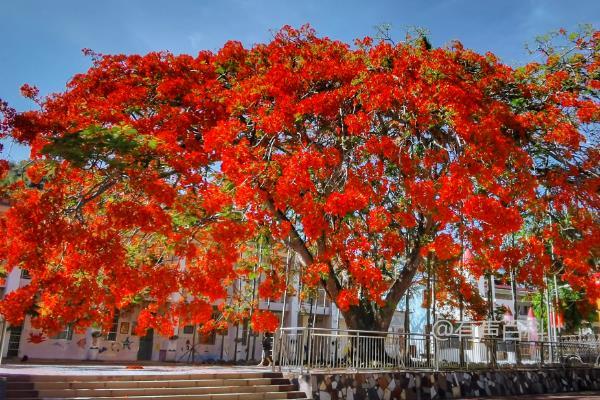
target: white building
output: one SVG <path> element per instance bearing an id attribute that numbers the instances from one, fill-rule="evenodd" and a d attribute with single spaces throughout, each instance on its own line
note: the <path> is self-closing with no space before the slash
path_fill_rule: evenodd
<path id="1" fill-rule="evenodd" d="M 30 318 L 26 317 L 24 324 L 18 327 L 6 327 L 6 331 L 2 356 L 18 358 L 26 356 L 30 359 L 60 359 L 122 361 L 146 360 L 187 362 L 198 361 L 210 362 L 219 360 L 244 362 L 259 359 L 262 351 L 262 336 L 252 332 L 246 324 L 238 326 L 230 326 L 225 334 L 200 335 L 193 325 L 174 327 L 173 337 L 160 336 L 150 329 L 144 337 L 136 336 L 134 332 L 138 311 L 120 312 L 115 319 L 110 331 L 98 337 L 93 337 L 94 329 L 90 328 L 84 333 L 76 333 L 69 327 L 53 336 L 48 336 L 30 326 Z M 345 324 L 337 308 L 326 296 L 324 290 L 320 288 L 317 298 L 312 301 L 302 301 L 296 296 L 287 296 L 276 301 L 260 303 L 260 309 L 268 309 L 281 316 L 285 305 L 283 326 L 290 327 L 314 326 L 322 328 L 345 329 Z M 24 270 L 14 269 L 3 283 L 2 293 L 6 293 L 28 284 L 29 278 Z M 497 306 L 503 305 L 512 310 L 512 300 L 510 288 L 497 284 L 494 289 Z M 526 319 L 530 306 L 524 292 L 519 291 L 518 310 L 515 314 L 521 319 Z M 404 315 L 403 311 L 397 311 L 390 328 L 394 332 L 403 331 Z M 480 288 L 484 293 L 485 287 Z"/>
<path id="2" fill-rule="evenodd" d="M 194 360 L 210 362 L 219 360 L 240 362 L 260 359 L 262 351 L 262 337 L 249 329 L 248 324 L 237 326 L 230 326 L 225 334 L 200 335 L 193 325 L 174 327 L 173 337 L 160 336 L 150 329 L 144 338 L 136 336 L 134 331 L 139 310 L 128 312 L 122 312 L 116 316 L 110 331 L 98 337 L 93 337 L 95 329 L 90 328 L 84 333 L 76 333 L 69 327 L 54 336 L 48 336 L 30 326 L 30 318 L 26 317 L 24 324 L 18 327 L 6 327 L 6 331 L 2 356 L 35 359 L 64 359 L 118 361 L 144 360 L 190 362 Z M 335 306 L 326 297 L 323 290 L 319 290 L 319 296 L 313 303 L 301 302 L 297 296 L 286 296 L 285 305 L 284 326 L 306 326 L 313 323 L 316 327 L 333 328 L 338 327 L 340 317 Z M 3 283 L 2 293 L 6 293 L 28 284 L 30 278 L 23 270 L 14 269 Z M 261 302 L 260 309 L 268 309 L 281 316 L 284 306 L 283 299 L 272 302 Z"/>
<path id="3" fill-rule="evenodd" d="M 122 312 L 115 317 L 110 331 L 98 337 L 93 337 L 100 333 L 90 327 L 85 333 L 76 333 L 69 327 L 50 337 L 31 327 L 30 318 L 26 317 L 23 326 L 6 326 L 2 350 L 3 357 L 38 359 L 59 359 L 121 361 L 143 360 L 188 362 L 201 361 L 209 362 L 218 360 L 243 362 L 260 359 L 262 351 L 262 336 L 253 333 L 246 324 L 238 326 L 230 326 L 224 334 L 200 335 L 194 326 L 179 326 L 174 328 L 173 335 L 169 337 L 160 336 L 150 329 L 144 337 L 137 337 L 134 332 L 139 310 Z M 345 324 L 337 308 L 326 296 L 321 288 L 313 301 L 302 301 L 296 296 L 286 296 L 275 301 L 260 303 L 260 309 L 268 309 L 283 317 L 283 327 L 301 327 L 312 326 L 321 328 L 344 329 Z M 516 311 L 511 286 L 496 282 L 492 289 L 494 308 L 504 306 L 518 321 L 531 322 L 529 293 L 523 288 L 517 290 Z M 25 271 L 15 268 L 0 285 L 0 297 L 11 291 L 28 284 L 30 278 Z M 404 332 L 404 311 L 397 310 L 389 330 L 396 332 Z M 424 321 L 416 316 L 425 312 L 419 305 L 411 304 L 411 320 L 422 326 L 421 332 L 425 332 Z M 487 288 L 485 278 L 478 281 L 479 292 L 486 298 Z M 7 209 L 9 205 L 0 202 L 0 214 Z M 0 322 L 0 336 L 5 323 Z M 403 300 L 399 307 L 405 306 Z M 529 340 L 538 340 L 533 336 Z"/>
<path id="4" fill-rule="evenodd" d="M 0 321 L 0 338 L 4 327 L 4 337 L 1 349 L 3 357 L 37 359 L 65 359 L 82 360 L 129 361 L 141 360 L 186 362 L 199 361 L 209 362 L 218 360 L 240 362 L 260 359 L 262 352 L 262 336 L 251 331 L 247 323 L 239 326 L 230 326 L 225 334 L 200 335 L 193 325 L 175 327 L 172 337 L 160 336 L 151 329 L 142 337 L 136 336 L 134 332 L 139 310 L 121 313 L 115 317 L 110 331 L 97 337 L 97 329 L 89 328 L 83 333 L 76 333 L 69 326 L 54 336 L 48 336 L 31 326 L 30 317 L 26 317 L 22 326 L 7 326 L 4 321 Z M 268 309 L 284 319 L 283 325 L 287 327 L 299 327 L 312 326 L 322 328 L 345 328 L 344 321 L 335 305 L 327 298 L 323 289 L 319 289 L 316 298 L 312 301 L 302 301 L 296 296 L 288 296 L 268 303 L 263 301 L 258 305 L 262 309 Z M 30 279 L 26 271 L 16 268 L 0 284 L 0 297 L 29 283 Z M 403 322 L 403 312 L 397 312 L 393 319 L 391 329 L 397 331 Z M 0 214 L 5 212 L 10 205 L 0 200 Z M 296 285 L 300 284 L 296 275 Z"/>
<path id="5" fill-rule="evenodd" d="M 30 318 L 26 317 L 23 326 L 7 326 L 2 351 L 4 357 L 21 358 L 26 356 L 30 359 L 58 359 L 121 361 L 132 361 L 141 360 L 186 362 L 199 361 L 209 362 L 221 360 L 225 361 L 242 362 L 259 359 L 262 351 L 262 336 L 252 332 L 246 324 L 238 326 L 230 326 L 224 334 L 200 335 L 194 325 L 174 327 L 173 337 L 160 336 L 151 329 L 144 337 L 136 336 L 134 332 L 138 313 L 137 311 L 123 312 L 116 316 L 110 331 L 98 337 L 93 336 L 99 332 L 89 327 L 85 333 L 75 333 L 69 326 L 54 336 L 48 336 L 30 326 Z M 260 302 L 260 308 L 270 310 L 284 319 L 283 327 L 304 327 L 313 325 L 320 328 L 345 329 L 345 324 L 336 306 L 327 298 L 323 289 L 319 289 L 317 297 L 311 301 L 302 301 L 296 296 L 287 296 L 276 301 Z M 6 293 L 28 284 L 30 278 L 24 270 L 14 269 L 2 284 L 1 293 Z M 495 286 L 495 296 L 497 306 L 503 305 L 512 310 L 512 297 L 508 296 L 511 287 Z M 391 323 L 390 330 L 395 332 L 404 331 L 404 311 L 397 311 Z M 516 315 L 523 319 L 527 317 L 529 304 L 521 292 Z M 414 311 L 420 311 L 417 307 L 412 306 Z M 482 287 L 482 293 L 486 290 Z"/>

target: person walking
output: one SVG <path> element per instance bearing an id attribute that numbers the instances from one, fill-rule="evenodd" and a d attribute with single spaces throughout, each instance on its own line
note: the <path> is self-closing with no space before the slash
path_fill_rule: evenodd
<path id="1" fill-rule="evenodd" d="M 262 341 L 262 347 L 263 349 L 262 354 L 262 358 L 261 362 L 258 366 L 269 366 L 273 364 L 272 355 L 272 334 L 269 332 L 265 332 Z"/>

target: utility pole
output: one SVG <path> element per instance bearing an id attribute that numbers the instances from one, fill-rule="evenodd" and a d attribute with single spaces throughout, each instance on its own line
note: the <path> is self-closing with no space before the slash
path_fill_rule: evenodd
<path id="1" fill-rule="evenodd" d="M 410 333 L 410 302 L 409 304 L 410 296 L 410 289 L 406 290 L 405 305 L 404 326 L 405 333 Z"/>
<path id="2" fill-rule="evenodd" d="M 516 284 L 515 279 L 516 279 L 514 270 L 511 266 L 510 274 L 511 284 L 511 288 L 513 304 L 514 319 L 516 321 L 519 314 L 518 309 L 517 287 Z"/>
<path id="3" fill-rule="evenodd" d="M 259 267 L 262 265 L 262 243 L 259 236 L 258 251 L 258 260 L 257 265 L 254 265 L 253 270 L 254 278 L 253 276 L 252 291 L 252 297 L 251 304 L 254 306 L 255 299 L 257 301 L 257 305 L 259 305 L 259 300 L 256 294 L 257 286 L 257 279 L 260 283 L 260 275 L 256 277 L 257 271 L 261 272 Z M 252 329 L 248 328 L 248 335 L 246 347 L 246 361 L 250 360 L 250 349 L 252 349 L 252 359 L 254 360 L 255 356 L 256 340 L 256 335 Z M 253 309 L 252 307 L 251 311 L 250 318 L 252 317 Z M 250 344 L 252 341 L 252 345 Z"/>
<path id="4" fill-rule="evenodd" d="M 424 299 L 426 302 L 426 330 L 425 334 L 428 335 L 431 333 L 431 278 L 431 252 L 427 258 L 427 271 L 426 290 L 424 294 Z M 431 355 L 431 344 L 429 340 L 429 336 L 425 336 L 426 338 L 426 355 L 428 364 L 429 364 Z"/>
<path id="5" fill-rule="evenodd" d="M 234 362 L 237 363 L 238 359 L 238 353 L 239 335 L 240 329 L 239 325 L 240 321 L 237 321 L 236 328 L 235 342 L 234 349 Z M 238 279 L 239 290 L 241 293 L 242 288 L 242 284 L 241 279 Z M 235 291 L 234 294 L 235 296 Z"/>
<path id="6" fill-rule="evenodd" d="M 490 320 L 494 320 L 494 308 L 493 289 L 492 287 L 493 283 L 493 279 L 491 271 L 489 271 L 487 275 L 487 284 L 488 312 L 488 319 Z"/>
<path id="7" fill-rule="evenodd" d="M 289 248 L 287 250 L 286 260 L 285 275 L 285 287 L 283 295 L 283 301 L 281 319 L 280 324 L 280 328 L 284 328 L 284 323 L 286 310 L 287 296 L 287 292 L 289 281 L 290 265 L 292 261 L 291 252 Z"/>
<path id="8" fill-rule="evenodd" d="M 433 271 L 432 276 L 432 291 L 431 295 L 432 309 L 432 323 L 435 324 L 437 319 L 436 314 L 437 310 L 436 305 L 436 276 L 435 271 Z"/>
<path id="9" fill-rule="evenodd" d="M 510 269 L 510 274 L 511 286 L 513 305 L 514 320 L 517 321 L 518 317 L 518 311 L 517 296 L 516 275 L 515 266 L 511 264 Z M 513 232 L 512 237 L 512 246 L 514 249 L 515 245 L 515 236 Z"/>
<path id="10" fill-rule="evenodd" d="M 548 287 L 548 281 L 546 276 L 544 276 L 545 290 L 544 288 L 545 293 L 547 318 L 547 329 L 550 349 L 550 362 L 555 362 L 554 356 L 553 345 L 553 332 L 551 323 L 552 315 L 550 305 L 550 293 Z"/>
<path id="11" fill-rule="evenodd" d="M 562 347 L 560 343 L 561 339 L 561 328 L 558 324 L 558 316 L 559 300 L 558 287 L 557 283 L 556 274 L 554 274 L 554 287 L 555 301 L 554 305 L 555 305 L 554 309 L 555 321 L 554 325 L 555 327 L 555 339 L 558 343 L 559 356 L 562 357 Z"/>
<path id="12" fill-rule="evenodd" d="M 410 298 L 410 287 L 406 292 L 405 303 L 404 326 L 404 335 L 405 355 L 407 364 L 409 363 L 411 355 L 410 340 L 410 306 L 409 302 Z"/>
<path id="13" fill-rule="evenodd" d="M 518 310 L 517 297 L 516 275 L 514 270 L 514 266 L 510 266 L 510 270 L 511 288 L 514 314 L 513 317 L 515 324 L 518 324 L 518 316 L 519 314 Z M 521 361 L 519 344 L 515 344 L 515 356 L 517 364 L 520 364 Z M 513 236 L 513 247 L 514 245 L 514 234 Z M 517 325 L 517 330 L 519 326 Z"/>
<path id="14" fill-rule="evenodd" d="M 6 331 L 6 320 L 4 317 L 0 317 L 1 319 L 1 325 L 2 327 L 0 331 L 0 365 L 2 364 L 4 348 L 5 343 Z"/>
<path id="15" fill-rule="evenodd" d="M 431 285 L 431 255 L 428 255 L 427 259 L 426 270 L 427 275 L 426 284 L 426 289 L 424 299 L 426 303 L 426 329 L 427 329 L 426 333 L 429 333 L 431 330 L 431 290 L 432 292 Z"/>

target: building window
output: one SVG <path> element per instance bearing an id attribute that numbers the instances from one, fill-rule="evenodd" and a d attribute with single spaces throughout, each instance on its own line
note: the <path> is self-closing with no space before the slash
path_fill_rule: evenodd
<path id="1" fill-rule="evenodd" d="M 120 329 L 119 333 L 122 334 L 129 334 L 130 324 L 131 326 L 130 322 L 121 322 L 120 327 Z"/>
<path id="2" fill-rule="evenodd" d="M 512 300 L 512 293 L 502 293 L 496 292 L 494 297 L 498 300 Z"/>
<path id="3" fill-rule="evenodd" d="M 71 340 L 73 335 L 73 330 L 72 325 L 67 325 L 63 330 L 59 332 L 55 335 L 51 337 L 51 339 L 62 340 Z"/>
<path id="4" fill-rule="evenodd" d="M 118 311 L 115 311 L 111 327 L 106 337 L 106 340 L 111 341 L 116 341 L 118 329 L 119 313 Z"/>
<path id="5" fill-rule="evenodd" d="M 199 344 L 208 345 L 214 345 L 216 342 L 216 333 L 217 332 L 213 331 L 207 334 L 200 334 L 198 342 Z"/>
<path id="6" fill-rule="evenodd" d="M 248 343 L 249 329 L 249 322 L 246 318 L 243 322 L 241 339 L 241 343 L 244 345 L 247 345 Z"/>
<path id="7" fill-rule="evenodd" d="M 209 345 L 214 345 L 216 341 L 216 332 L 212 330 L 212 332 L 205 334 L 198 332 L 198 344 Z M 183 327 L 183 335 L 192 335 L 195 333 L 195 329 L 197 329 L 197 325 L 187 325 Z"/>
<path id="8" fill-rule="evenodd" d="M 21 269 L 21 279 L 31 279 L 31 277 L 29 273 L 26 269 Z"/>
<path id="9" fill-rule="evenodd" d="M 330 303 L 327 295 L 325 290 L 322 288 L 318 288 L 316 303 L 315 305 L 317 306 L 324 307 L 329 307 Z"/>

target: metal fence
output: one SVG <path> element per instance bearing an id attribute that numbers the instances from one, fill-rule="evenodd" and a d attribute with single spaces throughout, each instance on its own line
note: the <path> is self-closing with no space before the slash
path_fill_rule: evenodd
<path id="1" fill-rule="evenodd" d="M 282 369 L 340 369 L 363 370 L 428 370 L 461 369 L 540 368 L 561 365 L 598 365 L 600 352 L 600 341 L 582 338 L 561 340 L 557 342 L 504 340 L 500 338 L 483 338 L 452 336 L 439 340 L 432 335 L 315 328 L 284 328 L 277 331 L 274 342 L 274 357 L 275 365 Z"/>

